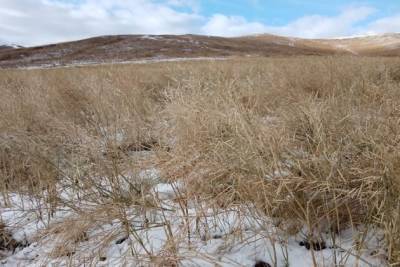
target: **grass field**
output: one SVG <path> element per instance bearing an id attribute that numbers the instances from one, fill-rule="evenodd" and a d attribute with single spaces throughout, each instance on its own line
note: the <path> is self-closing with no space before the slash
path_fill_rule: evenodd
<path id="1" fill-rule="evenodd" d="M 400 264 L 400 65 L 398 58 L 337 57 L 248 58 L 223 61 L 162 63 L 143 65 L 118 65 L 38 70 L 0 70 L 0 144 L 1 234 L 0 249 L 4 249 L 5 264 L 101 265 L 186 266 L 251 266 L 261 260 L 273 266 L 371 266 Z M 236 254 L 252 253 L 253 243 L 264 248 L 254 258 L 254 263 Z M 20 261 L 23 253 L 30 254 L 26 262 Z M 213 245 L 219 248 L 210 252 Z"/>

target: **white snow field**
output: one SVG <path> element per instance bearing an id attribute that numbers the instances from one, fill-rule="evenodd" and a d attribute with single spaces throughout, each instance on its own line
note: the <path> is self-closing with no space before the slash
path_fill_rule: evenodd
<path id="1" fill-rule="evenodd" d="M 114 209 L 124 209 L 126 216 L 125 221 L 112 218 L 112 214 L 99 215 L 103 207 L 107 207 L 108 203 L 99 203 L 87 197 L 83 200 L 70 186 L 60 184 L 58 189 L 61 196 L 61 204 L 51 215 L 40 199 L 34 199 L 18 195 L 2 196 L 1 201 L 1 220 L 6 224 L 14 239 L 22 245 L 14 251 L 8 251 L 0 261 L 1 266 L 211 266 L 256 266 L 284 266 L 297 267 L 320 266 L 382 266 L 385 252 L 381 250 L 383 237 L 379 229 L 347 229 L 334 237 L 327 234 L 321 237 L 324 243 L 311 245 L 315 249 L 307 249 L 307 228 L 294 236 L 287 236 L 278 226 L 283 223 L 275 219 L 262 217 L 252 207 L 251 203 L 229 208 L 211 208 L 194 199 L 189 202 L 180 201 L 180 196 L 184 191 L 184 183 L 179 181 L 172 183 L 163 182 L 156 168 L 140 171 L 139 178 L 153 185 L 147 198 L 153 202 L 153 207 L 144 208 L 139 206 L 114 207 Z M 72 241 L 66 241 L 65 235 L 74 232 L 74 223 L 85 229 L 84 234 Z M 83 222 L 86 216 L 97 218 L 88 225 Z M 62 233 L 63 226 L 68 227 L 66 233 Z M 107 183 L 102 183 L 103 188 L 107 188 Z M 359 248 L 358 243 L 363 243 L 363 247 Z M 72 203 L 80 209 L 73 208 Z"/>

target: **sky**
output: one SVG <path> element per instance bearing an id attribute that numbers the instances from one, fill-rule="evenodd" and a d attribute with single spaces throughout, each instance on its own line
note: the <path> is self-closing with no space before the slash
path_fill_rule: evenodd
<path id="1" fill-rule="evenodd" d="M 361 1 L 341 0 L 179 0 L 0 0 L 0 43 L 10 43 L 28 46 L 32 46 L 80 39 L 102 35 L 129 34 L 195 34 L 225 36 L 227 37 L 266 33 L 288 36 L 308 38 L 327 38 L 379 34 L 393 32 L 400 32 L 400 0 L 367 0 Z"/>

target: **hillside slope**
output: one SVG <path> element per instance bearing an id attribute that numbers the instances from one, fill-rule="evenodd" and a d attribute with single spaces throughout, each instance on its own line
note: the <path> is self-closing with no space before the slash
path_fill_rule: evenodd
<path id="1" fill-rule="evenodd" d="M 331 54 L 332 51 L 324 49 L 309 47 L 296 47 L 289 44 L 272 41 L 258 40 L 251 38 L 229 38 L 188 35 L 175 36 L 171 35 L 154 36 L 144 35 L 121 35 L 119 36 L 105 36 L 92 38 L 78 41 L 41 46 L 14 50 L 0 51 L 0 67 L 58 66 L 63 65 L 87 63 L 120 62 L 147 59 L 180 58 L 191 57 L 218 57 L 241 56 L 265 56 L 312 55 L 322 55 Z"/>
<path id="2" fill-rule="evenodd" d="M 393 33 L 395 34 L 388 34 L 369 36 L 347 38 L 325 39 L 306 39 L 286 37 L 282 37 L 266 34 L 246 37 L 250 39 L 274 42 L 294 46 L 299 48 L 314 49 L 321 49 L 327 51 L 334 51 L 337 53 L 347 53 L 356 55 L 371 56 L 400 56 L 400 34 Z"/>
<path id="3" fill-rule="evenodd" d="M 218 57 L 247 56 L 281 56 L 304 55 L 328 55 L 341 54 L 375 56 L 400 56 L 400 34 L 390 34 L 375 36 L 341 39 L 307 39 L 284 37 L 266 34 L 229 38 L 194 35 L 125 35 L 96 37 L 77 41 L 26 48 L 15 49 L 8 46 L 0 46 L 0 68 L 29 67 L 37 66 L 48 67 L 71 65 L 126 62 L 140 60 L 155 60 L 177 58 Z"/>

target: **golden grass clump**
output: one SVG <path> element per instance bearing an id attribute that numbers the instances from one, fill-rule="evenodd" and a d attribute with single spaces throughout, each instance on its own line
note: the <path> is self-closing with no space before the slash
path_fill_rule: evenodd
<path id="1" fill-rule="evenodd" d="M 382 70 L 391 68 L 390 61 L 376 59 L 322 58 L 293 59 L 275 60 L 273 65 L 251 65 L 253 69 L 242 66 L 226 66 L 221 74 L 220 68 L 207 74 L 217 76 L 210 78 L 202 73 L 193 76 L 192 81 L 182 81 L 178 88 L 170 94 L 166 108 L 167 117 L 172 119 L 171 135 L 176 137 L 175 145 L 165 158 L 166 176 L 187 180 L 190 193 L 224 205 L 242 202 L 255 204 L 269 216 L 299 221 L 307 225 L 311 233 L 326 232 L 337 233 L 346 228 L 361 225 L 396 225 L 399 212 L 397 194 L 399 187 L 399 117 L 398 109 L 400 105 L 399 84 L 392 78 L 381 78 Z M 393 227 L 388 236 L 388 243 L 397 247 L 391 250 L 390 258 L 397 261 L 398 242 Z M 256 95 L 253 101 L 242 101 L 249 98 L 249 93 Z M 265 73 L 265 82 L 256 74 Z M 263 107 L 255 100 L 262 99 Z"/>

